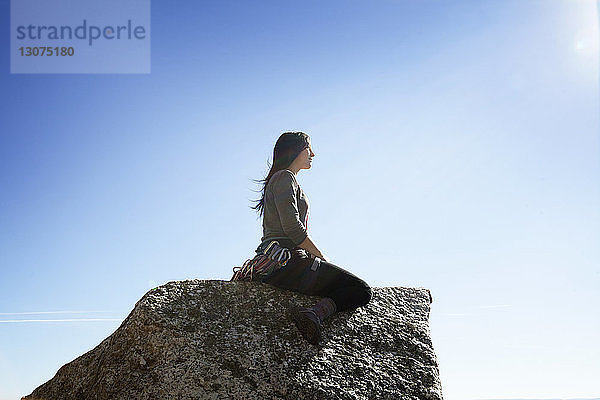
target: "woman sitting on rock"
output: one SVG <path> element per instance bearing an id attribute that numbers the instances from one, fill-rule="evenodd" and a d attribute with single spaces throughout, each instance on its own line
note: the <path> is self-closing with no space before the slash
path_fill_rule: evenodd
<path id="1" fill-rule="evenodd" d="M 372 295 L 370 287 L 364 281 L 347 271 L 330 263 L 307 233 L 309 206 L 308 199 L 295 178 L 300 170 L 311 168 L 312 160 L 315 155 L 312 150 L 309 136 L 302 132 L 286 132 L 281 135 L 275 144 L 272 167 L 262 183 L 262 195 L 253 208 L 263 216 L 263 236 L 254 258 L 245 262 L 243 267 L 235 267 L 232 280 L 254 280 L 270 284 L 280 288 L 310 295 L 323 296 L 322 300 L 309 309 L 293 306 L 290 310 L 291 318 L 305 339 L 314 345 L 320 341 L 322 322 L 336 311 L 350 310 L 368 304 Z"/>

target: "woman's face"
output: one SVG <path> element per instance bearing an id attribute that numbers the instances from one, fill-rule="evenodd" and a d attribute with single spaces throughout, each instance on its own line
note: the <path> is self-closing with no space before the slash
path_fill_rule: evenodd
<path id="1" fill-rule="evenodd" d="M 300 152 L 295 161 L 297 166 L 301 169 L 310 169 L 312 164 L 312 159 L 315 155 L 312 150 L 310 142 L 309 142 L 308 146 Z"/>

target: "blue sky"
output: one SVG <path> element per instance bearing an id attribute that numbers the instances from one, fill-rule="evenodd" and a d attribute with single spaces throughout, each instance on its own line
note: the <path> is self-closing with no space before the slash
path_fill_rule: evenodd
<path id="1" fill-rule="evenodd" d="M 113 332 L 147 289 L 174 279 L 229 279 L 232 268 L 251 256 L 261 237 L 261 223 L 249 207 L 256 196 L 252 179 L 263 178 L 275 139 L 285 130 L 302 130 L 310 134 L 316 156 L 311 171 L 300 171 L 299 181 L 311 202 L 309 232 L 333 262 L 354 272 L 373 286 L 417 286 L 429 288 L 434 296 L 430 324 L 446 399 L 600 397 L 599 293 L 600 279 L 600 147 L 598 41 L 598 5 L 597 1 L 374 1 L 315 2 L 192 2 L 174 7 L 166 2 L 152 2 L 150 74 L 10 74 L 9 3 L 3 2 L 0 9 L 6 28 L 0 39 L 0 125 L 0 400 L 19 398 L 52 377 L 59 367 L 92 348 Z"/>

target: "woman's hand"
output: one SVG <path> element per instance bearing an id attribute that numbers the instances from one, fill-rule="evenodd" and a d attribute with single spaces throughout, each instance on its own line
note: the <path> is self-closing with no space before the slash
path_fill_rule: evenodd
<path id="1" fill-rule="evenodd" d="M 328 262 L 327 258 L 325 256 L 317 247 L 310 237 L 307 235 L 303 242 L 297 246 L 307 251 L 314 256 L 318 257 L 326 262 Z"/>

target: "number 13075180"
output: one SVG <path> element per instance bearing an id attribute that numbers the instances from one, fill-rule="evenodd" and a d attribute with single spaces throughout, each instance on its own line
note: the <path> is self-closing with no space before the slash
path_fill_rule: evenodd
<path id="1" fill-rule="evenodd" d="M 20 55 L 23 56 L 74 56 L 74 47 L 60 47 L 19 47 Z"/>

